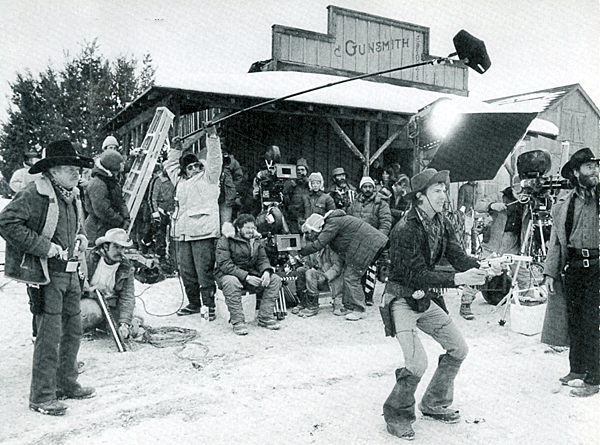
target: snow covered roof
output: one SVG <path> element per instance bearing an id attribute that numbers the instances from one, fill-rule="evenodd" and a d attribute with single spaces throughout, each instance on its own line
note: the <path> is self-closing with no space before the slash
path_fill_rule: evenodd
<path id="1" fill-rule="evenodd" d="M 160 83 L 150 88 L 123 110 L 117 117 L 127 111 L 145 96 L 154 91 L 166 90 L 188 92 L 195 94 L 216 95 L 257 99 L 266 101 L 271 99 L 285 97 L 307 90 L 324 86 L 328 87 L 295 96 L 285 101 L 334 106 L 393 113 L 412 116 L 426 106 L 441 98 L 450 98 L 458 111 L 464 113 L 529 113 L 533 110 L 520 108 L 516 109 L 503 103 L 501 107 L 495 104 L 491 104 L 466 97 L 366 80 L 356 80 L 330 86 L 331 84 L 350 79 L 346 77 L 322 74 L 290 71 L 264 71 L 266 72 L 230 74 L 200 73 L 191 77 L 171 79 L 167 82 Z M 529 129 L 533 134 L 558 135 L 558 129 L 550 123 L 535 118 Z"/>
<path id="2" fill-rule="evenodd" d="M 410 87 L 406 87 L 366 80 L 355 80 L 295 96 L 287 100 L 307 103 L 339 106 L 360 109 L 367 109 L 409 115 L 415 114 L 422 108 L 443 97 L 451 98 L 463 112 L 495 112 L 496 106 L 469 98 Z M 155 87 L 234 96 L 258 98 L 266 100 L 287 96 L 302 91 L 350 79 L 346 77 L 312 73 L 288 71 L 266 71 L 257 73 L 227 74 L 198 74 L 191 78 L 171 80 L 167 83 L 154 85 Z M 530 112 L 524 110 L 518 112 Z"/>
<path id="3" fill-rule="evenodd" d="M 523 112 L 535 112 L 542 113 L 554 107 L 561 99 L 575 91 L 579 91 L 586 99 L 594 110 L 600 115 L 600 111 L 591 99 L 579 84 L 573 84 L 542 90 L 487 100 L 485 102 L 510 111 Z"/>

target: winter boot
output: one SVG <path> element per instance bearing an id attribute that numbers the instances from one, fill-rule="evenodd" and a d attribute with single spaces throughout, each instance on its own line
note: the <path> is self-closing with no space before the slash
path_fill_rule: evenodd
<path id="1" fill-rule="evenodd" d="M 461 301 L 460 314 L 464 319 L 468 320 L 472 320 L 475 318 L 473 312 L 472 314 L 471 305 L 475 298 L 477 290 L 469 286 L 464 286 L 461 297 Z"/>
<path id="2" fill-rule="evenodd" d="M 342 298 L 340 297 L 335 297 L 333 301 L 333 314 L 337 316 L 340 316 L 345 315 L 345 311 L 343 311 L 344 307 L 342 303 Z"/>
<path id="3" fill-rule="evenodd" d="M 474 315 L 471 310 L 471 304 L 462 303 L 460 307 L 460 312 L 459 312 L 462 317 L 467 320 L 472 320 L 475 318 Z"/>
<path id="4" fill-rule="evenodd" d="M 181 316 L 199 313 L 201 308 L 200 297 L 200 286 L 196 283 L 185 285 L 185 291 L 189 304 L 185 307 L 179 310 L 176 314 Z"/>
<path id="5" fill-rule="evenodd" d="M 215 292 L 215 288 L 202 288 L 201 290 L 202 300 L 203 304 L 208 307 L 208 321 L 212 321 L 216 320 L 215 300 L 214 298 Z"/>
<path id="6" fill-rule="evenodd" d="M 305 317 L 309 317 L 317 315 L 319 311 L 319 294 L 314 294 L 306 293 L 306 308 L 300 312 L 300 316 Z"/>
<path id="7" fill-rule="evenodd" d="M 298 315 L 301 311 L 305 309 L 307 304 L 306 301 L 306 291 L 300 291 L 297 291 L 298 300 L 299 300 L 298 304 L 293 309 L 292 307 L 291 313 L 295 315 Z"/>
<path id="8" fill-rule="evenodd" d="M 453 403 L 454 381 L 459 370 L 462 362 L 454 358 L 447 354 L 442 354 L 439 359 L 438 366 L 419 405 L 420 410 L 424 416 L 447 423 L 457 423 L 460 419 L 459 411 L 447 408 Z"/>
<path id="9" fill-rule="evenodd" d="M 389 433 L 405 440 L 412 440 L 415 434 L 411 425 L 416 420 L 415 411 L 415 399 L 414 395 L 417 387 L 420 381 L 420 377 L 415 376 L 405 368 L 396 369 L 396 383 L 392 391 L 383 405 L 383 411 L 384 419 L 387 425 L 387 429 Z"/>

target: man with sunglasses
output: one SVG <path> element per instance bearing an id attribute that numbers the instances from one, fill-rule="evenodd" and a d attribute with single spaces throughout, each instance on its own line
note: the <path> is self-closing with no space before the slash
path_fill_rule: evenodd
<path id="1" fill-rule="evenodd" d="M 215 244 L 220 234 L 219 209 L 218 199 L 219 195 L 219 183 L 223 161 L 220 142 L 215 127 L 208 127 L 206 140 L 207 154 L 206 160 L 201 160 L 193 153 L 182 154 L 183 144 L 174 141 L 173 147 L 169 152 L 164 167 L 171 181 L 175 184 L 176 208 L 172 217 L 172 229 L 173 237 L 176 242 L 176 250 L 179 272 L 182 279 L 189 304 L 177 312 L 179 316 L 199 313 L 203 305 L 208 308 L 208 316 L 211 321 L 216 318 L 214 294 L 216 290 L 214 276 Z"/>

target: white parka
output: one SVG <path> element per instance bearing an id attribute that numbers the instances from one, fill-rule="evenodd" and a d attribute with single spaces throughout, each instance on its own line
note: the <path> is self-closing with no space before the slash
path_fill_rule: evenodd
<path id="1" fill-rule="evenodd" d="M 174 238 L 179 241 L 189 241 L 213 238 L 218 238 L 220 234 L 219 207 L 218 203 L 219 191 L 219 181 L 223 162 L 219 137 L 206 137 L 207 159 L 199 161 L 204 165 L 203 171 L 188 179 L 183 176 L 179 176 L 180 169 L 179 158 L 183 155 L 180 150 L 171 149 L 168 153 L 168 158 L 164 165 L 166 172 L 176 188 L 176 203 L 177 207 L 173 216 L 172 227 L 171 231 Z"/>

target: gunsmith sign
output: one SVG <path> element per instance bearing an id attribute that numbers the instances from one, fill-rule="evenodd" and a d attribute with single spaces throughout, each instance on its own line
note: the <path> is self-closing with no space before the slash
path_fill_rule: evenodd
<path id="1" fill-rule="evenodd" d="M 429 28 L 334 6 L 328 6 L 328 33 L 324 34 L 277 25 L 273 26 L 272 65 L 266 69 L 284 70 L 297 70 L 351 75 L 371 73 L 421 62 L 433 57 L 429 55 Z M 461 63 L 451 65 L 430 65 L 381 75 L 382 81 L 463 95 L 467 95 L 467 68 Z"/>

